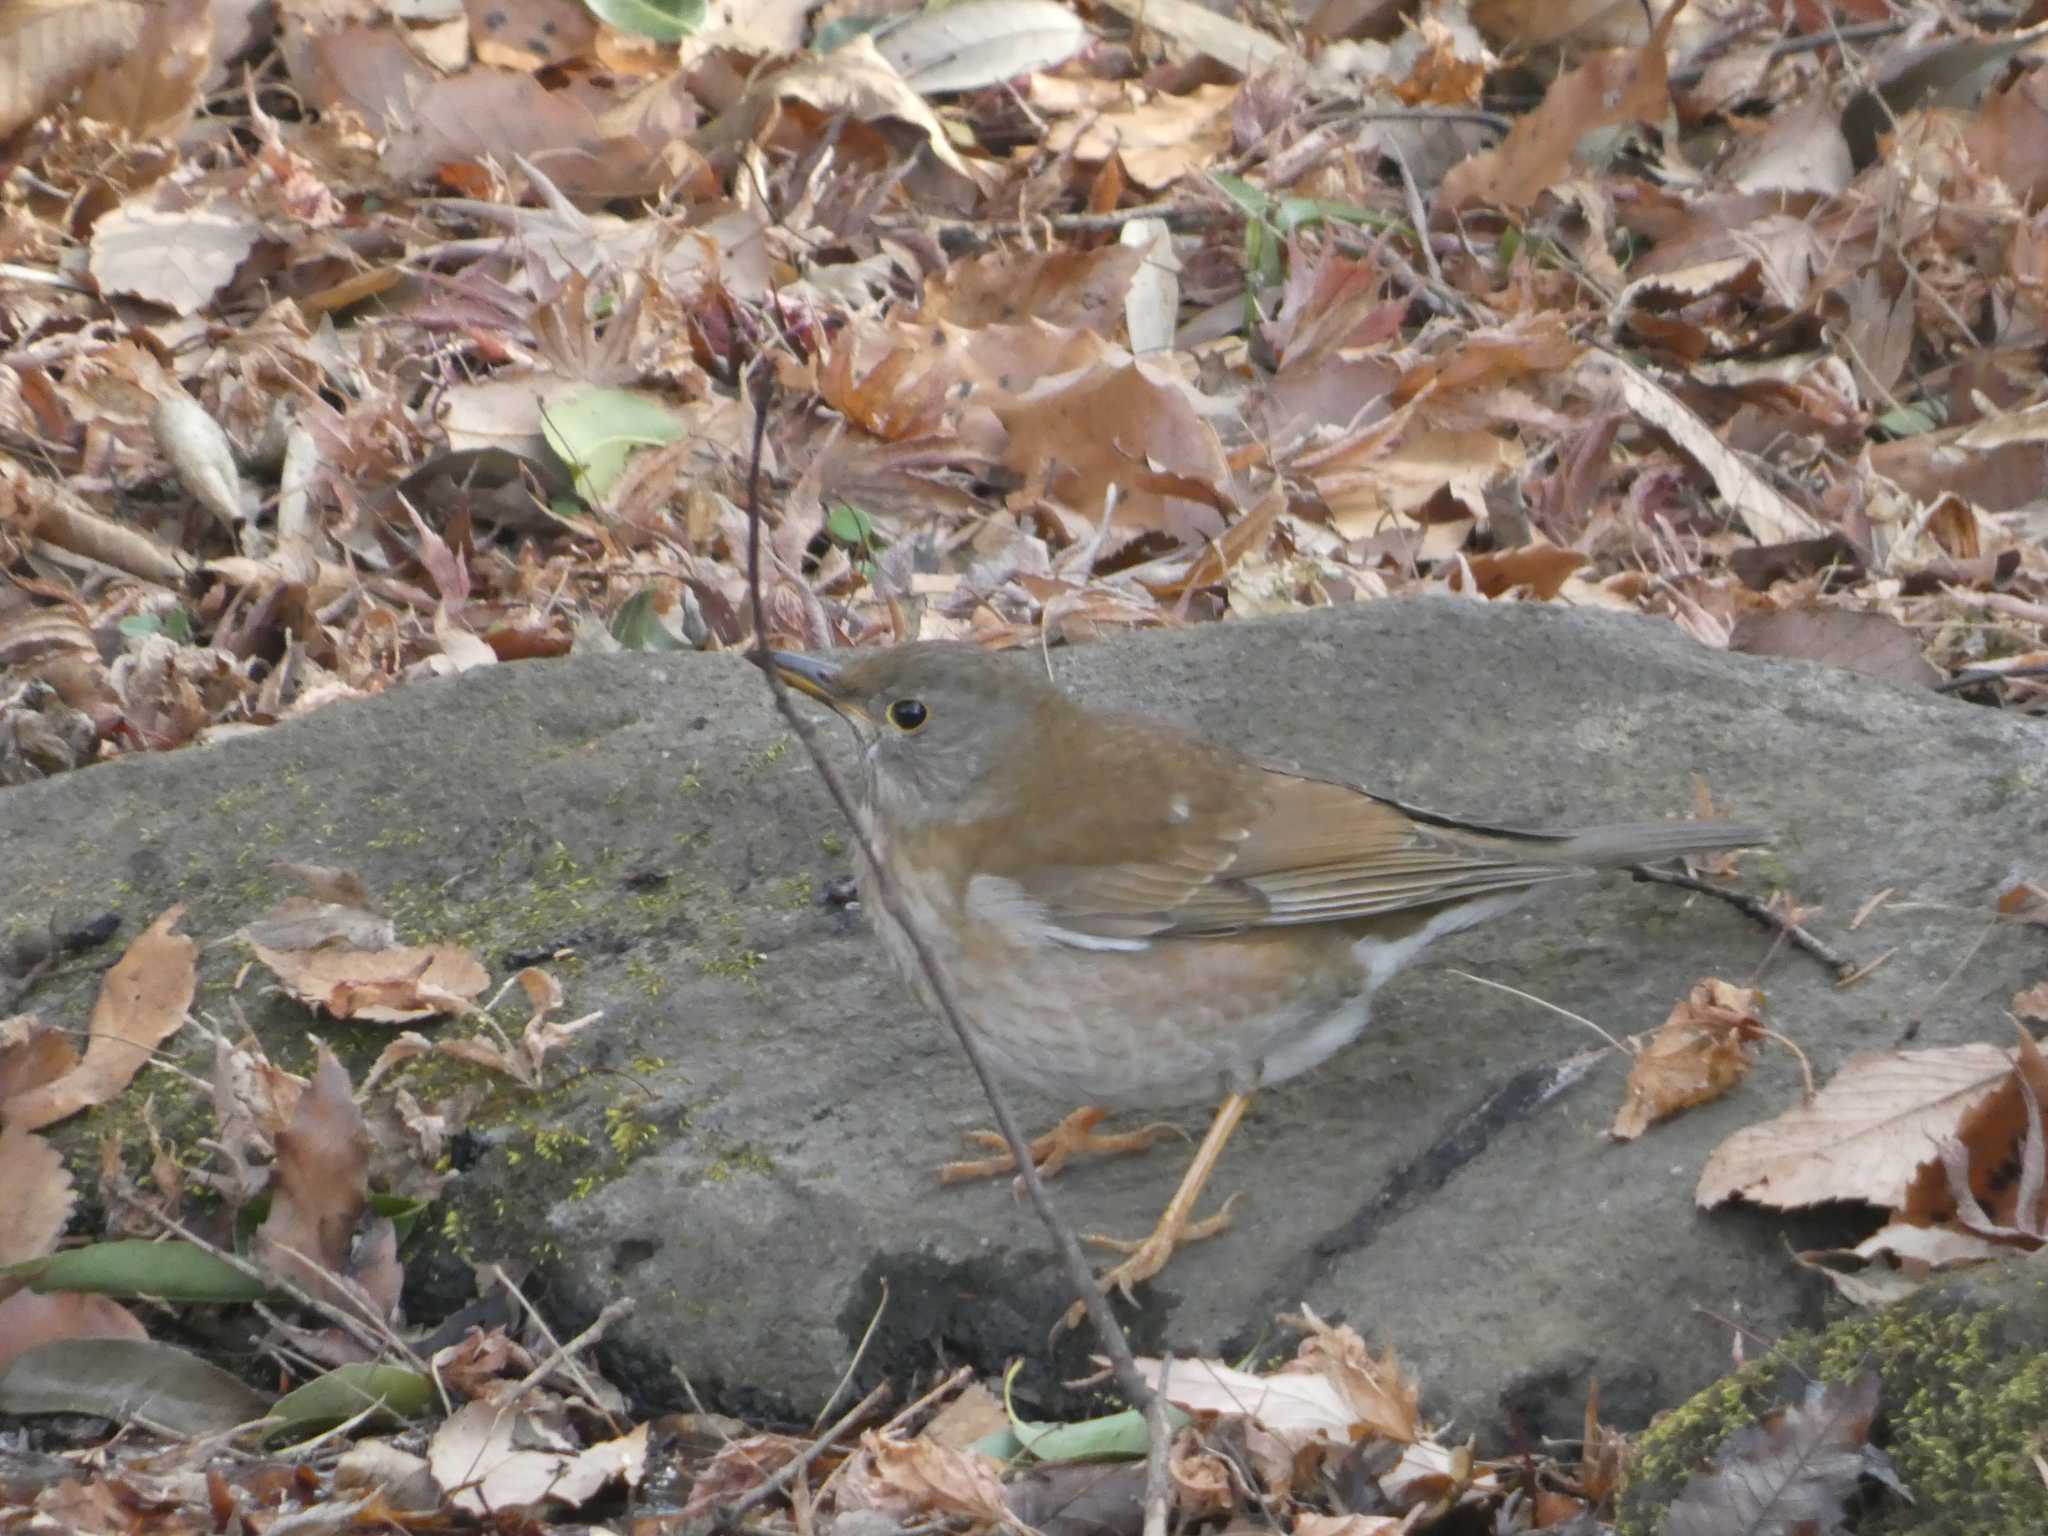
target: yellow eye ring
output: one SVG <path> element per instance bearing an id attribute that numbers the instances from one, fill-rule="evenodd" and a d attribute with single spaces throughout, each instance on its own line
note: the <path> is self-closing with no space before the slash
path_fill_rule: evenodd
<path id="1" fill-rule="evenodd" d="M 928 710 L 920 700 L 907 698 L 897 700 L 890 704 L 887 711 L 887 716 L 891 724 L 905 734 L 915 733 L 924 726 L 928 718 Z"/>

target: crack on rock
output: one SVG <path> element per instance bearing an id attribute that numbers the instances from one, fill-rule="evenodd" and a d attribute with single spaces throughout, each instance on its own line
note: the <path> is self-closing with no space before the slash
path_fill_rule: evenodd
<path id="1" fill-rule="evenodd" d="M 1484 1152 L 1496 1135 L 1517 1124 L 1578 1085 L 1605 1052 L 1596 1049 L 1519 1071 L 1458 1119 L 1418 1156 L 1393 1170 L 1378 1191 L 1347 1223 L 1318 1241 L 1313 1250 L 1316 1272 L 1326 1267 L 1329 1260 L 1367 1247 L 1388 1223 L 1426 1196 L 1435 1193 Z"/>

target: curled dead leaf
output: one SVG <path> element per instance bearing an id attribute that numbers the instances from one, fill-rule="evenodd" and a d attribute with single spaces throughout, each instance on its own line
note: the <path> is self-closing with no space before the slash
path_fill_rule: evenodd
<path id="1" fill-rule="evenodd" d="M 1757 1046 L 1765 1032 L 1760 1016 L 1762 993 L 1710 978 L 1695 985 L 1686 999 L 1678 1003 L 1630 1068 L 1625 1099 L 1608 1134 L 1618 1141 L 1634 1140 L 1651 1125 L 1691 1107 L 1714 1100 L 1741 1082 L 1755 1063 Z"/>
<path id="2" fill-rule="evenodd" d="M 464 1012 L 489 983 L 488 973 L 470 950 L 457 945 L 399 946 L 378 951 L 332 946 L 309 950 L 282 950 L 254 943 L 255 953 L 296 999 L 338 1018 L 393 1023 L 410 1022 L 443 1014 Z"/>
<path id="3" fill-rule="evenodd" d="M 1358 1333 L 1348 1325 L 1328 1326 L 1306 1305 L 1299 1316 L 1282 1319 L 1306 1333 L 1295 1360 L 1281 1367 L 1280 1374 L 1317 1374 L 1335 1385 L 1356 1415 L 1352 1438 L 1357 1439 L 1359 1429 L 1403 1443 L 1415 1442 L 1421 1435 L 1420 1386 L 1405 1374 L 1390 1344 L 1376 1360 Z"/>

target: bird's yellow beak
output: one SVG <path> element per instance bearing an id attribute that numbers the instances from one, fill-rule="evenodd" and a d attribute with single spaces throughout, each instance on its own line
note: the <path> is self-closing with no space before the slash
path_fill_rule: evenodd
<path id="1" fill-rule="evenodd" d="M 839 670 L 836 666 L 793 653 L 776 651 L 769 654 L 769 664 L 778 678 L 787 686 L 837 710 L 841 710 L 841 700 L 838 688 Z"/>

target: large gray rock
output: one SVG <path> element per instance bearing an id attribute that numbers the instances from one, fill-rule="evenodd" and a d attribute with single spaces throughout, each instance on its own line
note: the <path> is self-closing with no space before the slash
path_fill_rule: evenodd
<path id="1" fill-rule="evenodd" d="M 2048 727 L 1830 670 L 1707 652 L 1658 622 L 1444 600 L 1379 603 L 1287 620 L 1137 637 L 1053 658 L 1063 684 L 1443 810 L 1528 824 L 1659 817 L 1688 810 L 1697 774 L 1728 812 L 1781 828 L 1778 848 L 1744 858 L 1749 885 L 1826 905 L 1813 926 L 1859 958 L 1896 953 L 1849 991 L 1724 904 L 1619 879 L 1459 936 L 1381 994 L 1372 1030 L 1318 1073 L 1261 1097 L 1214 1185 L 1247 1194 L 1237 1230 L 1182 1254 L 1130 1314 L 1141 1347 L 1238 1354 L 1302 1301 L 1393 1346 L 1426 1383 L 1430 1407 L 1480 1429 L 1570 1433 L 1595 1375 L 1609 1416 L 1636 1423 L 1719 1374 L 1739 1328 L 1767 1336 L 1820 1318 L 1823 1298 L 1786 1251 L 1832 1235 L 1825 1220 L 1693 1209 L 1692 1182 L 1713 1143 L 1794 1101 L 1797 1069 L 1775 1050 L 1742 1090 L 1624 1147 L 1605 1141 L 1626 1065 L 1556 1013 L 1453 974 L 1484 974 L 1624 1033 L 1653 1027 L 1698 978 L 1763 976 L 1772 1018 L 1826 1073 L 1859 1049 L 2007 1037 L 2001 1010 L 2044 964 L 2040 932 L 1985 925 L 1995 893 L 2048 862 Z M 569 1325 L 619 1294 L 639 1299 L 609 1364 L 654 1400 L 678 1396 L 677 1364 L 703 1397 L 745 1411 L 817 1409 L 888 1293 L 861 1375 L 1029 1356 L 1028 1392 L 1051 1401 L 1087 1351 L 1071 1337 L 1049 1356 L 1046 1331 L 1071 1297 L 1034 1215 L 999 1183 L 939 1189 L 932 1171 L 987 1114 L 957 1046 L 910 1002 L 856 916 L 818 898 L 848 867 L 835 815 L 751 670 L 732 656 L 528 663 L 408 688 L 214 750 L 118 763 L 0 794 L 8 896 L 20 919 L 80 921 L 110 907 L 137 925 L 172 898 L 192 901 L 191 932 L 216 938 L 269 901 L 273 857 L 356 866 L 415 936 L 468 936 L 496 967 L 567 949 L 571 1011 L 606 1010 L 536 1100 L 500 1091 L 483 1110 L 487 1152 L 451 1189 L 458 1246 L 481 1259 L 530 1255 Z M 1173 1188 L 1182 1158 L 1171 1148 L 1066 1174 L 1055 1192 L 1081 1230 L 1142 1235 Z M 239 1003 L 280 1052 L 303 1052 L 304 1014 L 245 989 Z M 78 963 L 30 1001 L 81 1010 L 94 976 Z M 199 1006 L 222 1014 L 235 956 L 211 950 Z M 1841 931 L 1860 903 L 1887 886 L 1893 898 L 1858 934 Z M 1073 1107 L 1025 1095 L 1018 1107 L 1034 1123 Z M 364 1062 L 379 1036 L 352 1027 L 334 1032 Z"/>

